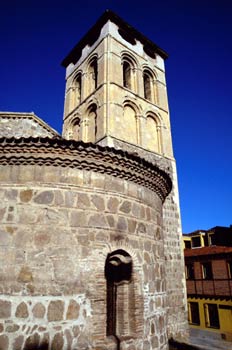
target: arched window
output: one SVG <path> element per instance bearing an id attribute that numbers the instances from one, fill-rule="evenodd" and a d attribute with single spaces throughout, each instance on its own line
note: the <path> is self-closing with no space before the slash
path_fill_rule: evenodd
<path id="1" fill-rule="evenodd" d="M 135 71 L 136 64 L 135 60 L 133 58 L 126 54 L 125 53 L 122 57 L 122 64 L 123 82 L 123 86 L 126 88 L 136 92 L 137 89 L 136 74 L 135 75 L 136 69 Z"/>
<path id="2" fill-rule="evenodd" d="M 152 101 L 152 89 L 153 91 L 152 86 L 153 88 L 152 78 L 148 71 L 144 71 L 143 75 L 144 89 L 144 98 L 150 101 Z"/>
<path id="3" fill-rule="evenodd" d="M 127 252 L 121 249 L 120 249 L 108 254 L 105 265 L 105 275 L 107 283 L 107 335 L 124 336 L 132 335 L 135 331 L 134 318 L 135 303 L 134 286 L 132 276 L 132 258 Z"/>
<path id="4" fill-rule="evenodd" d="M 124 61 L 126 62 L 123 62 L 123 86 L 129 89 L 131 89 L 131 77 L 132 71 L 131 66 L 128 62 Z"/>
<path id="5" fill-rule="evenodd" d="M 94 104 L 90 106 L 88 110 L 87 123 L 87 142 L 95 142 L 97 137 L 97 106 Z"/>
<path id="6" fill-rule="evenodd" d="M 127 104 L 124 106 L 123 113 L 123 124 L 121 125 L 123 133 L 123 138 L 124 140 L 134 144 L 137 144 L 138 138 L 138 134 L 136 117 L 136 113 L 134 109 L 131 105 Z"/>
<path id="7" fill-rule="evenodd" d="M 161 151 L 161 145 L 160 132 L 157 118 L 156 117 L 152 115 L 148 115 L 146 119 L 145 130 L 144 135 L 143 146 L 148 149 L 152 151 L 160 153 Z"/>
<path id="8" fill-rule="evenodd" d="M 77 105 L 79 105 L 81 101 L 81 94 L 82 84 L 81 75 L 80 73 L 75 77 L 74 82 L 74 96 L 75 94 L 74 101 L 74 108 Z"/>
<path id="9" fill-rule="evenodd" d="M 98 72 L 97 57 L 95 57 L 90 61 L 88 69 L 89 85 L 89 93 L 92 93 L 97 87 L 98 81 Z"/>
<path id="10" fill-rule="evenodd" d="M 75 118 L 72 122 L 71 126 L 71 130 L 70 139 L 76 140 L 76 141 L 80 140 L 80 120 L 79 118 Z"/>
<path id="11" fill-rule="evenodd" d="M 156 104 L 158 104 L 158 98 L 157 85 L 156 76 L 150 70 L 146 69 L 143 72 L 143 78 L 144 94 L 144 98 Z"/>

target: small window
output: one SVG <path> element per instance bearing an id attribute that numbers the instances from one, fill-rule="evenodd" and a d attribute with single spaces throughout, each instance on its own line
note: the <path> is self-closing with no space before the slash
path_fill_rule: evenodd
<path id="1" fill-rule="evenodd" d="M 200 324 L 199 307 L 198 302 L 189 302 L 188 305 L 188 315 L 189 323 L 192 324 L 196 325 L 200 325 Z"/>
<path id="2" fill-rule="evenodd" d="M 144 98 L 150 101 L 152 101 L 152 78 L 149 73 L 145 71 L 143 75 L 144 87 Z"/>
<path id="3" fill-rule="evenodd" d="M 219 317 L 218 311 L 218 307 L 217 304 L 205 304 L 204 307 L 205 311 L 205 315 L 206 327 L 213 328 L 220 328 Z"/>
<path id="4" fill-rule="evenodd" d="M 191 280 L 195 278 L 194 271 L 194 265 L 192 262 L 191 264 L 187 264 L 185 267 L 186 273 L 186 279 L 187 279 Z"/>
<path id="5" fill-rule="evenodd" d="M 201 237 L 200 236 L 196 236 L 191 238 L 192 244 L 192 248 L 201 247 Z"/>
<path id="6" fill-rule="evenodd" d="M 129 89 L 131 89 L 131 65 L 126 61 L 124 61 L 123 64 L 123 86 Z"/>
<path id="7" fill-rule="evenodd" d="M 75 79 L 75 106 L 80 104 L 81 100 L 81 89 L 82 87 L 81 74 L 80 75 L 79 73 Z"/>
<path id="8" fill-rule="evenodd" d="M 132 332 L 133 334 L 133 321 L 134 317 L 133 310 L 135 309 L 134 290 L 132 279 L 132 259 L 130 255 L 122 249 L 119 249 L 109 254 L 108 254 L 105 265 L 105 275 L 107 282 L 107 318 L 106 331 L 107 335 L 128 335 Z"/>
<path id="9" fill-rule="evenodd" d="M 98 82 L 98 70 L 97 63 L 97 59 L 96 57 L 90 62 L 88 70 L 89 78 L 89 93 L 91 93 L 97 88 Z"/>
<path id="10" fill-rule="evenodd" d="M 212 266 L 211 262 L 205 262 L 207 263 L 203 263 L 202 266 L 202 278 L 205 279 L 212 279 L 213 277 L 212 270 Z"/>
<path id="11" fill-rule="evenodd" d="M 72 123 L 71 130 L 70 139 L 76 140 L 76 141 L 80 140 L 80 120 L 81 119 L 78 118 L 74 119 Z"/>
<path id="12" fill-rule="evenodd" d="M 187 240 L 184 241 L 185 247 L 186 249 L 190 249 L 191 247 L 191 241 Z"/>
<path id="13" fill-rule="evenodd" d="M 90 106 L 88 110 L 88 123 L 84 126 L 86 129 L 86 136 L 85 140 L 88 142 L 96 142 L 97 134 L 97 106 L 94 104 Z"/>

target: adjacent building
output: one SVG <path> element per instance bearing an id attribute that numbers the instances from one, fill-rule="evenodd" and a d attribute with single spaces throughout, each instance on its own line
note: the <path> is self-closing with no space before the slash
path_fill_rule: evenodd
<path id="1" fill-rule="evenodd" d="M 219 338 L 226 340 L 232 341 L 232 227 L 222 227 L 218 226 L 208 230 L 199 230 L 190 234 L 184 235 L 184 243 L 186 247 L 184 251 L 185 259 L 185 268 L 187 288 L 188 308 L 188 313 L 189 323 L 192 328 L 199 331 L 202 336 L 207 336 Z"/>

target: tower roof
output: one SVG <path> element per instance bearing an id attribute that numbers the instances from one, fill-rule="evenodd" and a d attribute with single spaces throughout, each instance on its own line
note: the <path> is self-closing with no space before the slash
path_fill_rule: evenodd
<path id="1" fill-rule="evenodd" d="M 86 45 L 92 45 L 96 41 L 100 34 L 100 32 L 105 23 L 108 21 L 115 23 L 124 34 L 128 41 L 136 43 L 135 42 L 136 39 L 140 41 L 144 46 L 144 50 L 148 55 L 153 56 L 157 53 L 164 59 L 168 58 L 168 54 L 154 43 L 137 30 L 131 26 L 122 19 L 120 17 L 110 10 L 106 10 L 93 26 L 87 33 L 77 44 L 64 59 L 62 62 L 62 66 L 67 67 L 71 63 L 76 63 L 80 57 L 83 49 Z"/>

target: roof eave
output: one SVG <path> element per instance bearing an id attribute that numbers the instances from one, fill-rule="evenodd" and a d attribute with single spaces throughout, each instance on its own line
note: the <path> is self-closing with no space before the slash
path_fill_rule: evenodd
<path id="1" fill-rule="evenodd" d="M 94 42 L 98 37 L 100 35 L 100 31 L 106 22 L 110 20 L 111 21 L 119 26 L 119 28 L 130 32 L 130 33 L 134 38 L 139 40 L 144 45 L 145 45 L 158 54 L 164 59 L 168 58 L 168 54 L 154 43 L 137 30 L 131 26 L 122 19 L 120 17 L 110 10 L 106 10 L 94 25 L 70 52 L 64 59 L 61 64 L 62 66 L 67 67 L 71 63 L 76 63 L 77 60 L 76 57 L 80 56 L 83 48 L 90 43 Z"/>

